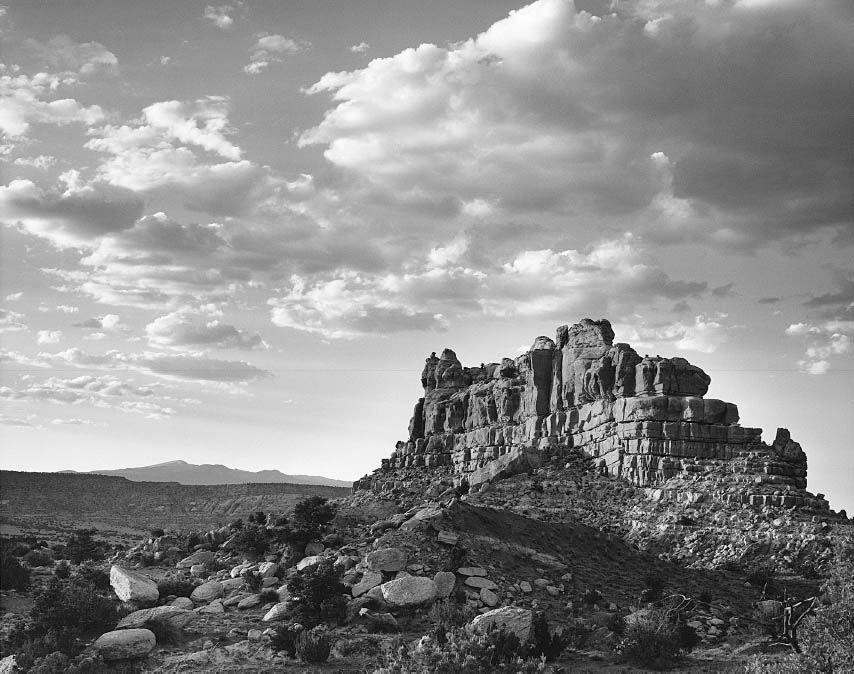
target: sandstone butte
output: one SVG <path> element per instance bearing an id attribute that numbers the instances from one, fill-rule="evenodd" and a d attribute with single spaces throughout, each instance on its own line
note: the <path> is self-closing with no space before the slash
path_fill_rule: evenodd
<path id="1" fill-rule="evenodd" d="M 615 343 L 610 321 L 585 319 L 575 325 L 557 327 L 555 339 L 537 336 L 528 352 L 514 359 L 465 368 L 450 348 L 428 357 L 420 377 L 425 395 L 416 402 L 407 440 L 400 442 L 378 470 L 354 482 L 354 491 L 388 489 L 386 475 L 400 468 L 451 471 L 457 484 L 475 488 L 494 479 L 536 468 L 542 455 L 572 449 L 591 460 L 599 473 L 621 478 L 645 490 L 652 499 L 692 502 L 715 500 L 728 505 L 795 507 L 828 512 L 828 501 L 806 490 L 807 460 L 803 450 L 782 427 L 770 446 L 761 440 L 762 429 L 741 427 L 736 404 L 705 397 L 712 379 L 702 369 L 679 357 L 641 356 L 626 343 Z"/>

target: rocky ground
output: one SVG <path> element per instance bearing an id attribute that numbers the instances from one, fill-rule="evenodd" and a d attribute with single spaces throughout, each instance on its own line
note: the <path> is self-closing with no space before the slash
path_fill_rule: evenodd
<path id="1" fill-rule="evenodd" d="M 385 489 L 336 500 L 337 512 L 323 539 L 294 554 L 293 546 L 275 544 L 258 560 L 231 545 L 232 530 L 227 527 L 202 534 L 191 552 L 174 532 L 139 542 L 102 563 L 111 573 L 112 595 L 126 606 L 148 612 L 127 614 L 113 632 L 88 640 L 87 651 L 104 670 L 167 671 L 374 671 L 402 643 L 416 641 L 435 626 L 431 605 L 454 599 L 473 616 L 511 616 L 529 630 L 533 615 L 543 612 L 552 631 L 583 631 L 587 637 L 577 648 L 567 648 L 549 667 L 570 671 L 637 671 L 637 665 L 620 662 L 614 649 L 619 640 L 617 624 L 647 607 L 652 584 L 661 583 L 655 595 L 691 600 L 680 615 L 698 638 L 698 646 L 674 665 L 681 671 L 740 671 L 767 640 L 767 629 L 755 620 L 765 587 L 747 580 L 751 562 L 775 562 L 779 570 L 773 582 L 792 596 L 804 597 L 816 594 L 820 581 L 813 573 L 799 574 L 784 558 L 811 536 L 815 569 L 829 560 L 833 536 L 850 523 L 813 519 L 809 514 L 742 507 L 676 510 L 650 499 L 622 481 L 588 470 L 580 458 L 559 457 L 532 473 L 494 482 L 477 493 L 460 494 L 449 476 L 402 470 L 388 475 Z M 332 649 L 328 662 L 308 666 L 273 648 L 277 628 L 292 623 L 295 600 L 287 585 L 326 561 L 341 575 L 347 602 L 341 624 L 331 620 Z M 27 594 L 3 593 L 4 625 L 19 622 L 31 603 Z M 163 580 L 192 582 L 189 598 L 162 593 Z M 51 568 L 34 569 L 37 585 L 46 583 Z M 730 531 L 726 549 L 719 542 L 725 531 Z M 798 541 L 788 548 L 778 541 Z M 719 553 L 732 548 L 741 554 Z"/>

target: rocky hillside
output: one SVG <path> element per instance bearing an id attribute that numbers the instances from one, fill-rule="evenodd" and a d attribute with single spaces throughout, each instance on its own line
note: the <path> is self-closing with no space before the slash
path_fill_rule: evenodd
<path id="1" fill-rule="evenodd" d="M 298 500 L 314 495 L 332 499 L 349 491 L 339 487 L 315 485 L 279 484 L 253 484 L 194 486 L 159 482 L 134 482 L 121 477 L 67 473 L 34 473 L 0 470 L 0 522 L 28 529 L 37 527 L 73 530 L 93 522 L 147 530 L 151 528 L 187 529 L 216 527 L 255 511 L 289 511 Z"/>
<path id="2" fill-rule="evenodd" d="M 428 357 L 421 375 L 424 397 L 417 401 L 406 441 L 401 441 L 381 467 L 354 484 L 354 491 L 417 493 L 426 485 L 435 491 L 440 484 L 467 491 L 470 502 L 511 510 L 527 517 L 555 521 L 578 521 L 619 535 L 638 546 L 687 565 L 715 568 L 766 554 L 791 568 L 821 564 L 827 555 L 827 534 L 832 522 L 847 522 L 846 513 L 834 513 L 822 495 L 806 491 L 807 458 L 786 429 L 778 429 L 773 444 L 763 443 L 761 429 L 741 427 L 736 404 L 705 397 L 711 378 L 700 368 L 681 358 L 642 357 L 627 344 L 615 343 L 610 322 L 585 319 L 576 325 L 558 327 L 555 339 L 539 336 L 524 356 L 465 368 L 450 349 Z"/>

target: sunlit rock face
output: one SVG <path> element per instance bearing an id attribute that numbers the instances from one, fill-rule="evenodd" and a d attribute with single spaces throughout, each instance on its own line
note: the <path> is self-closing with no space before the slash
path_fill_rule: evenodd
<path id="1" fill-rule="evenodd" d="M 741 427 L 736 404 L 705 397 L 711 379 L 703 370 L 682 358 L 641 355 L 625 343 L 614 343 L 614 332 L 608 320 L 584 319 L 575 325 L 558 327 L 554 338 L 538 336 L 524 356 L 465 368 L 450 348 L 428 357 L 420 377 L 425 396 L 416 403 L 407 438 L 383 464 L 383 469 L 450 466 L 461 482 L 500 471 L 484 470 L 490 463 L 512 454 L 499 463 L 519 466 L 518 471 L 536 462 L 530 451 L 546 452 L 574 448 L 593 460 L 598 471 L 623 478 L 640 487 L 656 487 L 675 477 L 690 477 L 720 471 L 741 474 L 740 479 L 716 485 L 711 493 L 691 498 L 713 496 L 721 500 L 766 505 L 806 505 L 806 456 L 783 428 L 771 447 L 761 442 L 761 429 Z M 371 478 L 357 482 L 356 488 L 371 488 Z M 768 483 L 781 488 L 769 494 Z"/>

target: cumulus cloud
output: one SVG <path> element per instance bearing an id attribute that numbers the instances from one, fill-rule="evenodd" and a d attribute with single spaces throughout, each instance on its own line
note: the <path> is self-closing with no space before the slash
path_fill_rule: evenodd
<path id="1" fill-rule="evenodd" d="M 266 344 L 259 334 L 245 331 L 221 322 L 215 318 L 200 316 L 197 309 L 184 308 L 157 318 L 146 326 L 145 331 L 151 345 L 173 347 L 205 347 L 247 349 L 266 348 Z"/>
<path id="2" fill-rule="evenodd" d="M 638 305 L 652 306 L 658 301 L 702 296 L 708 290 L 705 282 L 674 280 L 649 260 L 639 241 L 629 234 L 618 239 L 602 241 L 584 250 L 525 250 L 511 255 L 505 262 L 481 269 L 465 266 L 463 258 L 469 248 L 461 239 L 429 252 L 426 264 L 409 272 L 362 275 L 353 272 L 341 273 L 329 278 L 312 280 L 300 275 L 293 276 L 285 294 L 269 299 L 273 324 L 319 333 L 329 338 L 352 337 L 366 334 L 425 329 L 442 330 L 454 318 L 517 318 L 521 316 L 559 319 L 576 312 L 625 310 Z"/>
<path id="3" fill-rule="evenodd" d="M 244 68 L 244 72 L 253 75 L 261 73 L 273 63 L 281 62 L 285 56 L 298 53 L 312 47 L 309 42 L 290 38 L 277 34 L 260 34 L 251 51 L 250 61 Z"/>
<path id="4" fill-rule="evenodd" d="M 46 330 L 39 330 L 37 333 L 37 344 L 52 344 L 57 343 L 62 340 L 63 335 L 62 331 Z"/>
<path id="5" fill-rule="evenodd" d="M 350 47 L 350 51 L 354 53 L 363 53 L 367 52 L 370 48 L 370 44 L 363 41 Z"/>
<path id="6" fill-rule="evenodd" d="M 34 168 L 40 170 L 46 170 L 56 163 L 58 161 L 55 157 L 47 155 L 39 155 L 35 157 L 19 157 L 14 160 L 14 165 Z"/>
<path id="7" fill-rule="evenodd" d="M 28 328 L 25 322 L 25 316 L 18 312 L 11 311 L 0 309 L 0 333 L 7 332 L 26 331 Z"/>
<path id="8" fill-rule="evenodd" d="M 75 83 L 75 79 L 41 72 L 31 76 L 12 72 L 5 66 L 0 65 L 0 132 L 13 139 L 20 140 L 24 138 L 33 123 L 58 125 L 60 126 L 75 123 L 91 126 L 104 120 L 105 114 L 101 107 L 97 105 L 86 106 L 72 98 L 56 98 L 57 91 L 63 86 Z"/>
<path id="9" fill-rule="evenodd" d="M 233 5 L 228 5 L 214 6 L 210 5 L 206 6 L 204 13 L 204 18 L 208 20 L 219 29 L 226 30 L 231 28 L 234 23 L 234 19 L 231 15 L 235 9 Z"/>
<path id="10" fill-rule="evenodd" d="M 809 374 L 819 375 L 827 373 L 831 368 L 832 364 L 842 356 L 851 353 L 854 345 L 854 320 L 832 320 L 819 323 L 811 323 L 803 322 L 791 324 L 785 330 L 785 335 L 800 338 L 806 343 L 804 357 L 796 362 L 800 370 Z"/>
<path id="11" fill-rule="evenodd" d="M 78 186 L 67 182 L 66 188 L 42 189 L 30 180 L 13 180 L 8 185 L 0 186 L 0 222 L 7 225 L 18 226 L 27 232 L 48 240 L 58 247 L 78 247 L 91 245 L 97 238 L 112 232 L 130 228 L 142 213 L 143 205 L 142 200 L 129 190 L 102 183 Z"/>
<path id="12" fill-rule="evenodd" d="M 97 42 L 76 43 L 66 35 L 57 35 L 44 43 L 31 39 L 25 40 L 25 45 L 31 50 L 47 65 L 56 70 L 75 72 L 82 76 L 86 77 L 95 75 L 116 74 L 118 70 L 118 58 L 103 45 Z"/>
<path id="13" fill-rule="evenodd" d="M 843 2 L 817 4 L 804 0 L 776 4 L 656 1 L 612 4 L 610 13 L 577 12 L 571 0 L 540 0 L 517 11 L 474 38 L 448 47 L 424 44 L 350 72 L 326 73 L 307 93 L 331 95 L 334 104 L 321 123 L 301 134 L 300 145 L 322 145 L 326 158 L 399 203 L 410 199 L 449 204 L 458 214 L 466 203 L 487 203 L 502 214 L 553 214 L 552 231 L 582 233 L 608 226 L 631 226 L 662 242 L 703 240 L 712 245 L 746 250 L 775 239 L 801 236 L 825 227 L 851 230 L 854 196 L 850 188 L 854 170 L 847 148 L 854 146 L 854 128 L 850 123 L 854 14 Z"/>
<path id="14" fill-rule="evenodd" d="M 726 324 L 727 314 L 718 314 L 711 316 L 701 314 L 694 317 L 693 322 L 678 321 L 659 325 L 647 325 L 641 318 L 635 326 L 620 326 L 618 332 L 626 334 L 629 342 L 637 348 L 659 348 L 666 345 L 680 350 L 704 353 L 713 353 L 728 340 L 731 332 L 737 328 Z"/>

